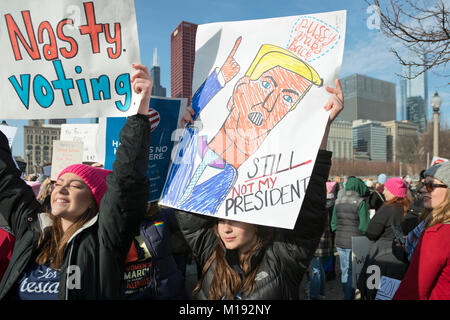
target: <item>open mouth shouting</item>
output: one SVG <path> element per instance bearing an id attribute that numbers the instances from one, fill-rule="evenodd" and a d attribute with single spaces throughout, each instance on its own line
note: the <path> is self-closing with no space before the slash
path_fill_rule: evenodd
<path id="1" fill-rule="evenodd" d="M 263 122 L 264 119 L 262 114 L 261 113 L 257 111 L 252 111 L 254 112 L 250 112 L 248 116 L 249 121 L 253 123 L 256 126 L 261 126 Z"/>

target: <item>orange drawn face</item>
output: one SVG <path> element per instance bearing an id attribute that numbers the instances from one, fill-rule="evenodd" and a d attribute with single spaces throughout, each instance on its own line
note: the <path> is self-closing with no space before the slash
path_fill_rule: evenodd
<path id="1" fill-rule="evenodd" d="M 276 125 L 299 101 L 312 84 L 309 81 L 297 74 L 281 67 L 277 66 L 265 72 L 256 80 L 251 80 L 246 76 L 240 79 L 236 85 L 233 94 L 233 104 L 231 112 L 224 125 L 225 130 L 227 133 L 231 130 L 248 144 L 256 143 L 259 145 L 266 136 Z M 235 135 L 230 132 L 230 136 Z"/>

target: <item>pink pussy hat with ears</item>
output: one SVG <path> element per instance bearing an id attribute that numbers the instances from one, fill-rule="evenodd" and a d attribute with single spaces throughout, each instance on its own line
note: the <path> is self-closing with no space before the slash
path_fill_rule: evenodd
<path id="1" fill-rule="evenodd" d="M 407 186 L 405 181 L 402 178 L 396 177 L 392 178 L 390 178 L 385 181 L 384 187 L 391 193 L 395 196 L 401 198 L 406 197 L 407 190 Z"/>
<path id="2" fill-rule="evenodd" d="M 106 177 L 113 171 L 81 164 L 75 164 L 67 167 L 58 174 L 57 181 L 64 173 L 72 173 L 78 175 L 90 189 L 96 201 L 99 209 L 101 200 L 107 190 Z"/>

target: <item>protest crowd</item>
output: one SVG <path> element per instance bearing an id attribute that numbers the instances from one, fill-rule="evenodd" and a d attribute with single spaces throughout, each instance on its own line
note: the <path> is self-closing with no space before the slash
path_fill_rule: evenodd
<path id="1" fill-rule="evenodd" d="M 389 177 L 381 171 L 376 179 L 352 176 L 329 176 L 333 153 L 326 150 L 330 126 L 344 108 L 344 98 L 339 79 L 322 90 L 326 103 L 320 106 L 327 114 L 323 134 L 293 229 L 280 228 L 201 214 L 190 211 L 188 205 L 218 206 L 207 199 L 203 202 L 195 200 L 196 190 L 190 183 L 176 201 L 187 203 L 185 207 L 170 207 L 148 199 L 150 182 L 147 172 L 152 135 L 149 119 L 149 105 L 153 82 L 146 65 L 135 63 L 130 79 L 131 89 L 141 97 L 136 114 L 128 116 L 121 130 L 112 170 L 105 169 L 105 163 L 74 163 L 61 170 L 55 178 L 42 174 L 25 176 L 14 161 L 7 137 L 0 131 L 0 300 L 205 300 L 330 300 L 328 288 L 331 281 L 337 281 L 344 300 L 450 300 L 450 161 L 436 164 L 422 170 L 418 182 L 408 177 Z M 205 156 L 195 174 L 199 178 L 207 166 L 218 165 L 224 159 L 223 176 L 207 185 L 224 198 L 236 176 L 230 164 L 239 167 L 251 154 L 236 164 L 224 158 L 232 147 L 216 146 L 203 147 L 200 141 L 198 152 Z M 293 102 L 288 93 L 295 90 L 283 90 L 283 100 L 268 95 L 265 99 L 284 112 L 268 128 L 268 133 L 295 105 L 281 105 Z M 310 68 L 309 78 L 297 77 L 295 89 L 303 95 L 312 85 L 321 86 L 323 81 Z M 292 65 L 299 62 L 287 54 L 278 67 L 285 78 L 298 76 Z M 238 73 L 228 74 L 235 64 L 233 57 L 242 40 L 238 37 L 222 70 L 226 82 Z M 193 124 L 200 109 L 189 105 L 181 121 L 181 126 L 187 128 Z M 241 82 L 242 97 L 253 89 L 250 78 L 255 76 L 251 72 Z M 187 286 L 189 265 L 196 266 L 195 284 Z M 277 91 L 283 84 L 274 72 L 270 77 Z M 390 293 L 383 291 L 387 282 L 395 284 L 396 290 Z M 222 160 L 215 154 L 220 147 L 224 148 Z M 262 141 L 259 137 L 251 148 L 257 149 Z M 258 115 L 250 114 L 254 123 L 259 122 Z M 236 150 L 245 143 L 235 140 Z M 285 52 L 276 48 L 276 56 L 282 56 Z M 260 85 L 269 88 L 270 84 L 263 81 Z M 255 66 L 256 72 L 264 73 Z"/>

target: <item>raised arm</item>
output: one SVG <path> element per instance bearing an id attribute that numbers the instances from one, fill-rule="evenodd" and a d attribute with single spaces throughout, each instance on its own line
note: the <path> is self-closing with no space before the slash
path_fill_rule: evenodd
<path id="1" fill-rule="evenodd" d="M 131 79 L 134 91 L 142 96 L 141 102 L 138 110 L 138 114 L 128 117 L 126 122 L 119 135 L 120 142 L 113 165 L 113 171 L 106 179 L 108 189 L 100 205 L 99 224 L 99 232 L 104 244 L 117 251 L 118 258 L 125 257 L 129 249 L 131 241 L 138 229 L 141 221 L 145 214 L 149 192 L 149 183 L 146 173 L 149 157 L 150 135 L 150 125 L 147 117 L 152 84 L 148 70 L 145 66 L 138 64 L 133 66 L 136 70 Z"/>
<path id="2" fill-rule="evenodd" d="M 28 223 L 32 223 L 36 218 L 40 205 L 35 196 L 32 190 L 21 177 L 21 172 L 16 166 L 13 160 L 7 137 L 0 131 L 0 213 L 5 219 L 15 236 L 19 238 L 26 229 Z"/>

